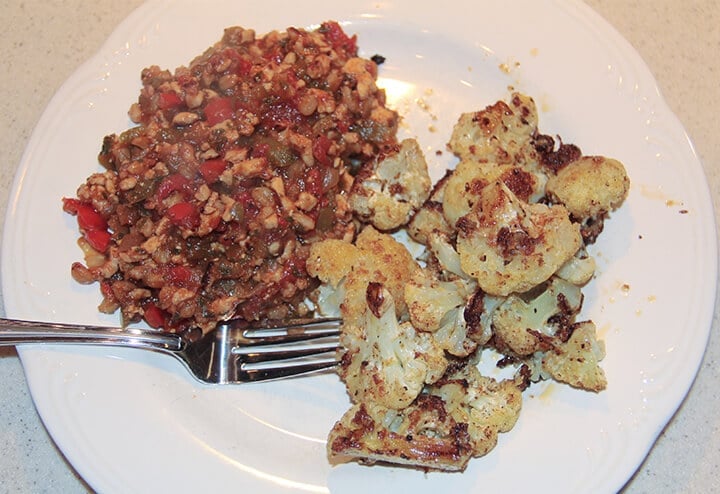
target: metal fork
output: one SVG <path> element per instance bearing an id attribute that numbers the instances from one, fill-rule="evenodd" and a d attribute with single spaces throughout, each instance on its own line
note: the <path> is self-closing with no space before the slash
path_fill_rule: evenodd
<path id="1" fill-rule="evenodd" d="M 191 341 L 181 335 L 157 330 L 135 329 L 51 323 L 8 319 L 0 319 L 0 346 L 6 346 L 31 343 L 119 346 L 156 351 L 170 355 L 180 360 L 196 379 L 204 383 L 215 384 L 237 384 L 277 379 L 317 372 L 331 368 L 337 364 L 336 350 L 338 346 L 340 320 L 331 318 L 284 321 L 281 325 L 248 328 L 245 321 L 228 321 L 218 324 L 217 328 L 196 341 Z"/>

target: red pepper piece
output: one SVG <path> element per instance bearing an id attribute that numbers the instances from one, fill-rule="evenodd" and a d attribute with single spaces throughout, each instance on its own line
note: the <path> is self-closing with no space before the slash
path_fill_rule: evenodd
<path id="1" fill-rule="evenodd" d="M 167 322 L 167 313 L 152 302 L 148 302 L 143 308 L 144 318 L 148 325 L 154 328 L 161 328 L 166 326 Z"/>
<path id="2" fill-rule="evenodd" d="M 107 222 L 101 214 L 94 209 L 92 205 L 73 198 L 63 198 L 63 209 L 64 211 L 77 217 L 78 226 L 80 231 L 93 249 L 100 252 L 105 252 L 109 246 L 111 239 L 111 235 L 107 230 L 108 226 Z"/>
<path id="3" fill-rule="evenodd" d="M 231 118 L 234 113 L 234 109 L 233 100 L 230 98 L 218 97 L 213 99 L 208 102 L 205 108 L 205 114 L 208 125 L 213 126 Z"/>
<path id="4" fill-rule="evenodd" d="M 169 270 L 170 280 L 175 284 L 187 284 L 190 280 L 192 276 L 192 272 L 185 266 L 178 265 L 176 266 L 172 266 Z"/>
<path id="5" fill-rule="evenodd" d="M 157 200 L 162 201 L 173 193 L 179 190 L 187 199 L 192 193 L 192 184 L 187 178 L 182 175 L 175 173 L 177 174 L 172 174 L 165 177 L 158 187 L 157 192 Z"/>
<path id="6" fill-rule="evenodd" d="M 202 163 L 199 168 L 200 173 L 207 184 L 215 183 L 226 168 L 226 162 L 221 159 L 215 159 L 211 160 L 208 160 Z"/>
<path id="7" fill-rule="evenodd" d="M 111 235 L 108 231 L 104 230 L 88 230 L 83 233 L 84 238 L 87 240 L 91 247 L 97 251 L 102 253 L 106 252 L 110 244 L 111 239 Z"/>
<path id="8" fill-rule="evenodd" d="M 158 94 L 158 106 L 161 110 L 165 110 L 180 107 L 183 103 L 183 102 L 179 95 L 173 92 L 163 92 Z"/>
<path id="9" fill-rule="evenodd" d="M 76 199 L 68 198 L 63 198 L 63 209 L 70 214 L 77 216 L 78 224 L 81 230 L 105 230 L 108 226 L 106 221 L 103 216 L 95 210 L 91 204 L 82 202 Z"/>
<path id="10" fill-rule="evenodd" d="M 180 202 L 168 208 L 167 215 L 174 225 L 190 229 L 195 228 L 199 223 L 199 213 L 196 206 L 194 204 L 187 202 Z"/>

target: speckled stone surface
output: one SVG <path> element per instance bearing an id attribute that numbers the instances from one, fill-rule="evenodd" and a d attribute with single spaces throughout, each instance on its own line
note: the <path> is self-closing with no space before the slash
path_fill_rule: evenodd
<path id="1" fill-rule="evenodd" d="M 141 2 L 137 0 L 87 2 L 76 0 L 46 2 L 37 0 L 14 1 L 2 0 L 0 4 L 3 22 L 0 39 L 0 135 L 0 221 L 4 218 L 8 196 L 14 173 L 31 132 L 53 94 L 81 63 L 93 55 L 119 22 Z M 650 67 L 666 100 L 685 126 L 703 163 L 715 202 L 720 198 L 720 3 L 712 0 L 587 0 L 588 4 L 609 21 L 638 51 Z M 716 384 L 720 375 L 720 339 L 716 333 L 719 325 L 716 310 L 710 342 L 698 376 L 686 400 L 659 439 L 644 463 L 625 488 L 625 493 L 720 492 L 720 389 Z M 39 419 L 26 386 L 22 368 L 14 349 L 0 349 L 0 492 L 25 492 L 80 493 L 90 491 L 52 442 Z M 0 292 L 0 316 L 4 312 Z"/>

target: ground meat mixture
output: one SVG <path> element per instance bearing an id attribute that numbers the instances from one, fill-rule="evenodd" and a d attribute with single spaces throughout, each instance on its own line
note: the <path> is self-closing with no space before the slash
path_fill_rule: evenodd
<path id="1" fill-rule="evenodd" d="M 354 180 L 352 171 L 374 157 L 396 148 L 397 114 L 385 107 L 385 93 L 376 86 L 377 63 L 357 56 L 356 37 L 349 37 L 336 22 L 326 22 L 314 31 L 292 28 L 258 37 L 253 30 L 236 27 L 226 29 L 220 41 L 190 63 L 171 72 L 154 66 L 142 70 L 142 91 L 128 113 L 137 126 L 105 138 L 98 159 L 107 171 L 91 175 L 77 190 L 77 197 L 63 199 L 64 210 L 77 216 L 85 262 L 72 265 L 72 276 L 80 283 L 99 282 L 103 299 L 99 310 L 110 314 L 120 309 L 125 325 L 143 319 L 152 326 L 194 335 L 209 330 L 220 320 L 235 317 L 253 320 L 301 315 L 307 310 L 302 301 L 315 286 L 305 267 L 310 243 L 327 238 L 352 239 L 356 228 L 345 198 Z"/>

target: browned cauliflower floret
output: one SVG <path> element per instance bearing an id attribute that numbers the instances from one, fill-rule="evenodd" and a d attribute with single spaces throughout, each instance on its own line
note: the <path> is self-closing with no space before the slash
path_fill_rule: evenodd
<path id="1" fill-rule="evenodd" d="M 344 351 L 339 372 L 347 387 L 348 392 L 353 402 L 370 402 L 394 409 L 400 409 L 410 405 L 420 393 L 425 385 L 437 381 L 444 373 L 448 363 L 443 350 L 436 342 L 431 333 L 419 332 L 408 322 L 398 322 L 392 295 L 379 284 L 370 282 L 367 291 L 367 309 L 360 327 L 346 331 L 347 321 L 343 326 L 343 341 Z"/>
<path id="2" fill-rule="evenodd" d="M 462 114 L 454 128 L 448 145 L 449 149 L 463 160 L 467 160 L 503 164 L 537 161 L 537 153 L 532 144 L 532 138 L 537 130 L 538 120 L 537 109 L 532 98 L 515 92 L 508 103 L 500 101 L 480 111 Z"/>
<path id="3" fill-rule="evenodd" d="M 440 397 L 423 393 L 409 406 L 399 411 L 373 403 L 362 403 L 353 405 L 334 426 L 328 437 L 327 448 L 329 458 L 335 462 L 347 459 L 357 459 L 366 464 L 380 462 L 449 471 L 462 471 L 475 452 L 474 442 L 468 433 L 468 424 L 458 423 L 446 409 L 446 405 Z"/>
<path id="4" fill-rule="evenodd" d="M 604 221 L 608 214 L 622 204 L 626 198 L 629 191 L 630 183 L 623 164 L 614 159 L 598 156 L 583 156 L 561 167 L 555 175 L 551 175 L 546 186 L 546 193 L 551 201 L 562 204 L 568 209 L 573 219 L 582 225 L 582 234 L 586 244 L 593 243 L 601 232 L 603 228 Z"/>
<path id="5" fill-rule="evenodd" d="M 542 369 L 557 381 L 564 382 L 574 387 L 598 392 L 606 388 L 607 382 L 605 374 L 599 363 L 605 357 L 605 349 L 604 342 L 597 340 L 595 324 L 589 321 L 577 323 L 573 326 L 570 338 L 564 343 L 557 345 L 542 356 Z"/>
<path id="6" fill-rule="evenodd" d="M 600 216 L 615 209 L 622 204 L 628 194 L 630 182 L 623 165 L 618 160 L 599 156 L 583 156 L 558 170 L 556 174 L 550 177 L 546 186 L 547 193 L 554 200 L 564 205 L 573 216 L 579 220 Z"/>
<path id="7" fill-rule="evenodd" d="M 581 247 L 572 258 L 571 258 L 557 270 L 555 275 L 577 286 L 581 286 L 589 282 L 595 273 L 596 263 L 594 259 L 587 251 L 584 247 Z"/>
<path id="8" fill-rule="evenodd" d="M 312 245 L 307 263 L 307 269 L 310 274 L 319 278 L 326 285 L 320 294 L 319 306 L 323 315 L 333 315 L 331 305 L 339 302 L 339 311 L 345 321 L 356 326 L 358 320 L 364 317 L 366 306 L 366 289 L 370 282 L 382 283 L 395 299 L 399 316 L 406 313 L 403 295 L 405 286 L 420 267 L 405 247 L 391 236 L 377 231 L 369 225 L 358 236 L 354 245 L 338 240 L 325 240 Z"/>
<path id="9" fill-rule="evenodd" d="M 464 470 L 470 458 L 486 455 L 496 445 L 499 433 L 506 432 L 514 427 L 522 406 L 522 391 L 526 385 L 525 379 L 521 377 L 499 381 L 483 376 L 472 366 L 466 366 L 445 377 L 435 385 L 431 385 L 408 407 L 397 410 L 373 403 L 357 403 L 334 426 L 328 437 L 328 454 L 331 459 L 354 458 L 370 464 L 379 461 L 398 464 L 404 464 L 439 470 L 454 471 Z"/>
<path id="10" fill-rule="evenodd" d="M 559 278 L 552 278 L 540 293 L 528 299 L 526 295 L 511 294 L 494 312 L 492 317 L 493 329 L 496 339 L 496 344 L 508 349 L 513 353 L 520 356 L 527 356 L 539 351 L 546 349 L 547 344 L 546 337 L 554 336 L 558 326 L 576 315 L 581 309 L 583 297 L 579 287 Z"/>
<path id="11" fill-rule="evenodd" d="M 468 214 L 478 200 L 481 193 L 485 186 L 497 181 L 501 181 L 521 200 L 525 202 L 536 202 L 545 195 L 545 187 L 546 179 L 544 175 L 526 171 L 522 167 L 513 165 L 498 165 L 494 163 L 481 163 L 465 160 L 459 162 L 452 175 L 448 178 L 443 203 L 443 212 L 447 221 L 451 225 L 455 225 L 460 218 Z"/>
<path id="12" fill-rule="evenodd" d="M 425 272 L 414 277 L 405 287 L 405 301 L 408 307 L 411 322 L 416 329 L 423 331 L 432 332 L 437 343 L 450 354 L 461 357 L 465 357 L 472 353 L 477 347 L 477 343 L 468 337 L 469 328 L 465 316 L 465 306 L 475 289 L 475 283 L 469 280 L 461 279 L 450 281 L 439 281 Z"/>
<path id="13" fill-rule="evenodd" d="M 435 233 L 441 233 L 448 236 L 454 235 L 454 228 L 446 221 L 443 211 L 444 194 L 447 182 L 453 171 L 448 171 L 434 186 L 429 197 L 421 207 L 413 216 L 407 226 L 407 230 L 409 235 L 413 240 L 422 244 L 427 244 L 429 235 Z"/>
<path id="14" fill-rule="evenodd" d="M 381 230 L 391 230 L 406 224 L 417 209 L 421 207 L 430 194 L 432 184 L 424 156 L 417 141 L 413 139 L 406 139 L 401 142 L 398 152 L 383 157 L 377 161 L 369 162 L 359 171 L 349 197 L 350 208 L 363 220 L 369 222 Z"/>
<path id="15" fill-rule="evenodd" d="M 495 447 L 499 433 L 507 432 L 514 427 L 522 407 L 522 392 L 526 385 L 525 379 L 519 375 L 515 378 L 498 381 L 490 377 L 481 375 L 474 365 L 466 365 L 462 369 L 447 376 L 435 385 L 428 388 L 430 394 L 440 396 L 446 404 L 446 409 L 457 423 L 467 424 L 467 431 L 473 443 L 473 456 L 483 456 Z"/>
<path id="16" fill-rule="evenodd" d="M 543 204 L 527 204 L 521 201 L 501 182 L 494 182 L 483 189 L 472 211 L 458 222 L 457 248 L 463 271 L 476 278 L 483 291 L 493 295 L 505 296 L 514 292 L 525 292 L 545 281 L 560 267 L 572 257 L 582 245 L 579 227 L 571 222 L 566 209 L 558 205 L 549 207 Z"/>

